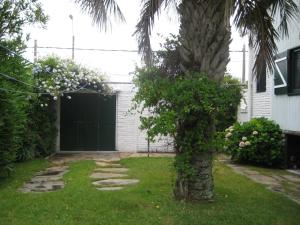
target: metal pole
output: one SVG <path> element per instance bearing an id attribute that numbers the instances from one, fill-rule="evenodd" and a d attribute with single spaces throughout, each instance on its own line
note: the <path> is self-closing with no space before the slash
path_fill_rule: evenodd
<path id="1" fill-rule="evenodd" d="M 242 72 L 242 84 L 246 83 L 245 82 L 245 78 L 246 68 L 245 70 L 246 62 L 246 47 L 244 43 L 242 51 L 243 53 L 243 57 Z"/>
<path id="2" fill-rule="evenodd" d="M 74 56 L 75 46 L 75 37 L 73 34 L 72 39 L 72 60 L 74 60 Z"/>
<path id="3" fill-rule="evenodd" d="M 38 61 L 37 60 L 37 40 L 34 40 L 34 62 Z"/>
<path id="4" fill-rule="evenodd" d="M 148 134 L 147 137 L 147 144 L 148 158 L 150 154 L 150 140 Z"/>
<path id="5" fill-rule="evenodd" d="M 72 24 L 72 60 L 74 60 L 74 58 L 75 52 L 74 54 L 75 48 L 75 42 L 74 27 L 74 19 L 73 15 L 69 15 L 70 20 L 71 18 Z"/>

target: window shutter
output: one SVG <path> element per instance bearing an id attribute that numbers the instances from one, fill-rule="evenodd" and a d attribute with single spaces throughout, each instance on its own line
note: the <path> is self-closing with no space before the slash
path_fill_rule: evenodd
<path id="1" fill-rule="evenodd" d="M 277 55 L 276 55 L 275 59 L 274 78 L 274 91 L 275 95 L 280 95 L 287 94 L 287 81 L 288 65 L 287 63 L 288 59 L 287 52 L 284 52 Z"/>

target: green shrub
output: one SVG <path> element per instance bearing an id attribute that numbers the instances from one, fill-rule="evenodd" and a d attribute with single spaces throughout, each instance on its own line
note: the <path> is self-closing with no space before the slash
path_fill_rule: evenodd
<path id="1" fill-rule="evenodd" d="M 24 160 L 33 157 L 34 142 L 28 140 L 31 130 L 28 129 L 29 114 L 31 110 L 31 103 L 32 99 L 28 99 L 29 95 L 33 90 L 32 86 L 34 83 L 28 64 L 22 58 L 11 52 L 12 51 L 18 54 L 22 54 L 25 47 L 25 41 L 30 37 L 23 32 L 23 28 L 29 25 L 36 24 L 45 25 L 47 18 L 44 13 L 38 0 L 5 0 L 0 2 L 0 70 L 1 74 L 0 79 L 0 176 L 6 176 L 9 172 L 13 170 L 13 163 L 17 160 Z M 8 76 L 14 78 L 10 80 Z"/>
<path id="2" fill-rule="evenodd" d="M 231 155 L 232 159 L 239 162 L 252 164 L 264 166 L 269 166 L 276 167 L 284 165 L 283 140 L 282 136 L 282 132 L 279 126 L 272 121 L 265 118 L 255 118 L 248 122 L 241 124 L 237 123 L 230 127 L 225 130 L 224 135 L 224 150 Z"/>
<path id="3" fill-rule="evenodd" d="M 222 100 L 222 105 L 219 106 L 219 110 L 216 116 L 216 131 L 218 132 L 222 132 L 223 130 L 237 121 L 237 115 L 238 107 L 240 103 L 243 96 L 242 97 L 242 92 L 243 90 L 240 81 L 237 79 L 228 74 L 226 74 L 221 84 L 223 86 L 222 91 L 223 92 L 219 93 Z"/>
<path id="4" fill-rule="evenodd" d="M 30 86 L 17 82 L 2 75 L 0 78 L 0 121 L 0 176 L 7 175 L 13 168 L 12 164 L 16 159 L 17 153 L 24 149 L 23 144 L 27 130 L 27 124 L 28 114 L 30 110 L 30 103 L 27 97 L 23 92 L 29 92 L 33 90 Z M 30 71 L 20 57 L 8 54 L 6 50 L 1 48 L 0 51 L 0 72 L 14 77 L 19 80 L 26 83 L 32 84 L 32 78 L 30 75 Z M 15 41 L 0 41 L 0 44 L 16 51 L 19 43 Z"/>

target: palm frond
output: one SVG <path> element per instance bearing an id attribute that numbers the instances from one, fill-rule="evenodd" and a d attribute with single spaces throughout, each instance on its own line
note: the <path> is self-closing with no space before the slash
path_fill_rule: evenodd
<path id="1" fill-rule="evenodd" d="M 270 6 L 272 18 L 275 14 L 275 13 L 279 12 L 280 19 L 278 29 L 282 36 L 288 36 L 288 21 L 292 20 L 293 19 L 299 18 L 299 10 L 296 3 L 295 4 L 294 0 L 265 0 L 268 1 Z"/>
<path id="2" fill-rule="evenodd" d="M 271 73 L 274 67 L 274 57 L 277 52 L 276 42 L 280 36 L 278 31 L 284 35 L 288 35 L 288 21 L 295 16 L 298 11 L 297 5 L 291 0 L 237 0 L 235 5 L 234 23 L 243 35 L 249 34 L 249 45 L 254 48 L 256 55 L 253 71 L 256 76 L 260 76 L 263 72 L 266 66 Z M 279 30 L 275 29 L 274 16 L 278 9 L 280 13 L 280 21 Z"/>
<path id="3" fill-rule="evenodd" d="M 151 65 L 153 56 L 152 55 L 152 51 L 150 39 L 151 33 L 155 18 L 155 15 L 159 15 L 162 6 L 165 5 L 166 8 L 170 3 L 171 3 L 175 1 L 176 0 L 144 0 L 139 22 L 136 26 L 136 30 L 133 35 L 137 36 L 139 53 L 141 53 L 144 61 L 145 61 L 146 65 Z"/>
<path id="4" fill-rule="evenodd" d="M 98 26 L 102 29 L 108 30 L 106 29 L 111 26 L 111 16 L 115 16 L 119 21 L 123 22 L 126 20 L 125 19 L 118 5 L 115 0 L 75 0 L 75 3 L 79 4 L 82 10 L 92 16 L 93 22 L 95 24 L 100 25 Z"/>

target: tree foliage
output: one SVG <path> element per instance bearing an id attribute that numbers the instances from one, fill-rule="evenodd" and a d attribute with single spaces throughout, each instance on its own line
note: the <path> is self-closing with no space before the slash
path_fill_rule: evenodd
<path id="1" fill-rule="evenodd" d="M 43 26 L 47 23 L 48 18 L 45 14 L 39 1 L 37 0 L 17 0 L 13 1 L 9 0 L 4 0 L 0 2 L 0 40 L 11 40 L 22 39 L 24 35 L 23 30 L 25 25 L 39 24 Z"/>
<path id="2" fill-rule="evenodd" d="M 47 19 L 41 7 L 40 3 L 36 0 L 18 0 L 14 1 L 6 0 L 0 1 L 0 89 L 0 153 L 0 176 L 8 174 L 13 168 L 13 162 L 17 160 L 21 160 L 32 157 L 33 142 L 31 142 L 31 132 L 29 128 L 30 115 L 32 110 L 31 105 L 35 97 L 29 98 L 29 93 L 34 91 L 33 86 L 34 83 L 30 68 L 19 55 L 23 53 L 25 36 L 23 30 L 26 25 L 39 24 L 44 25 Z"/>

